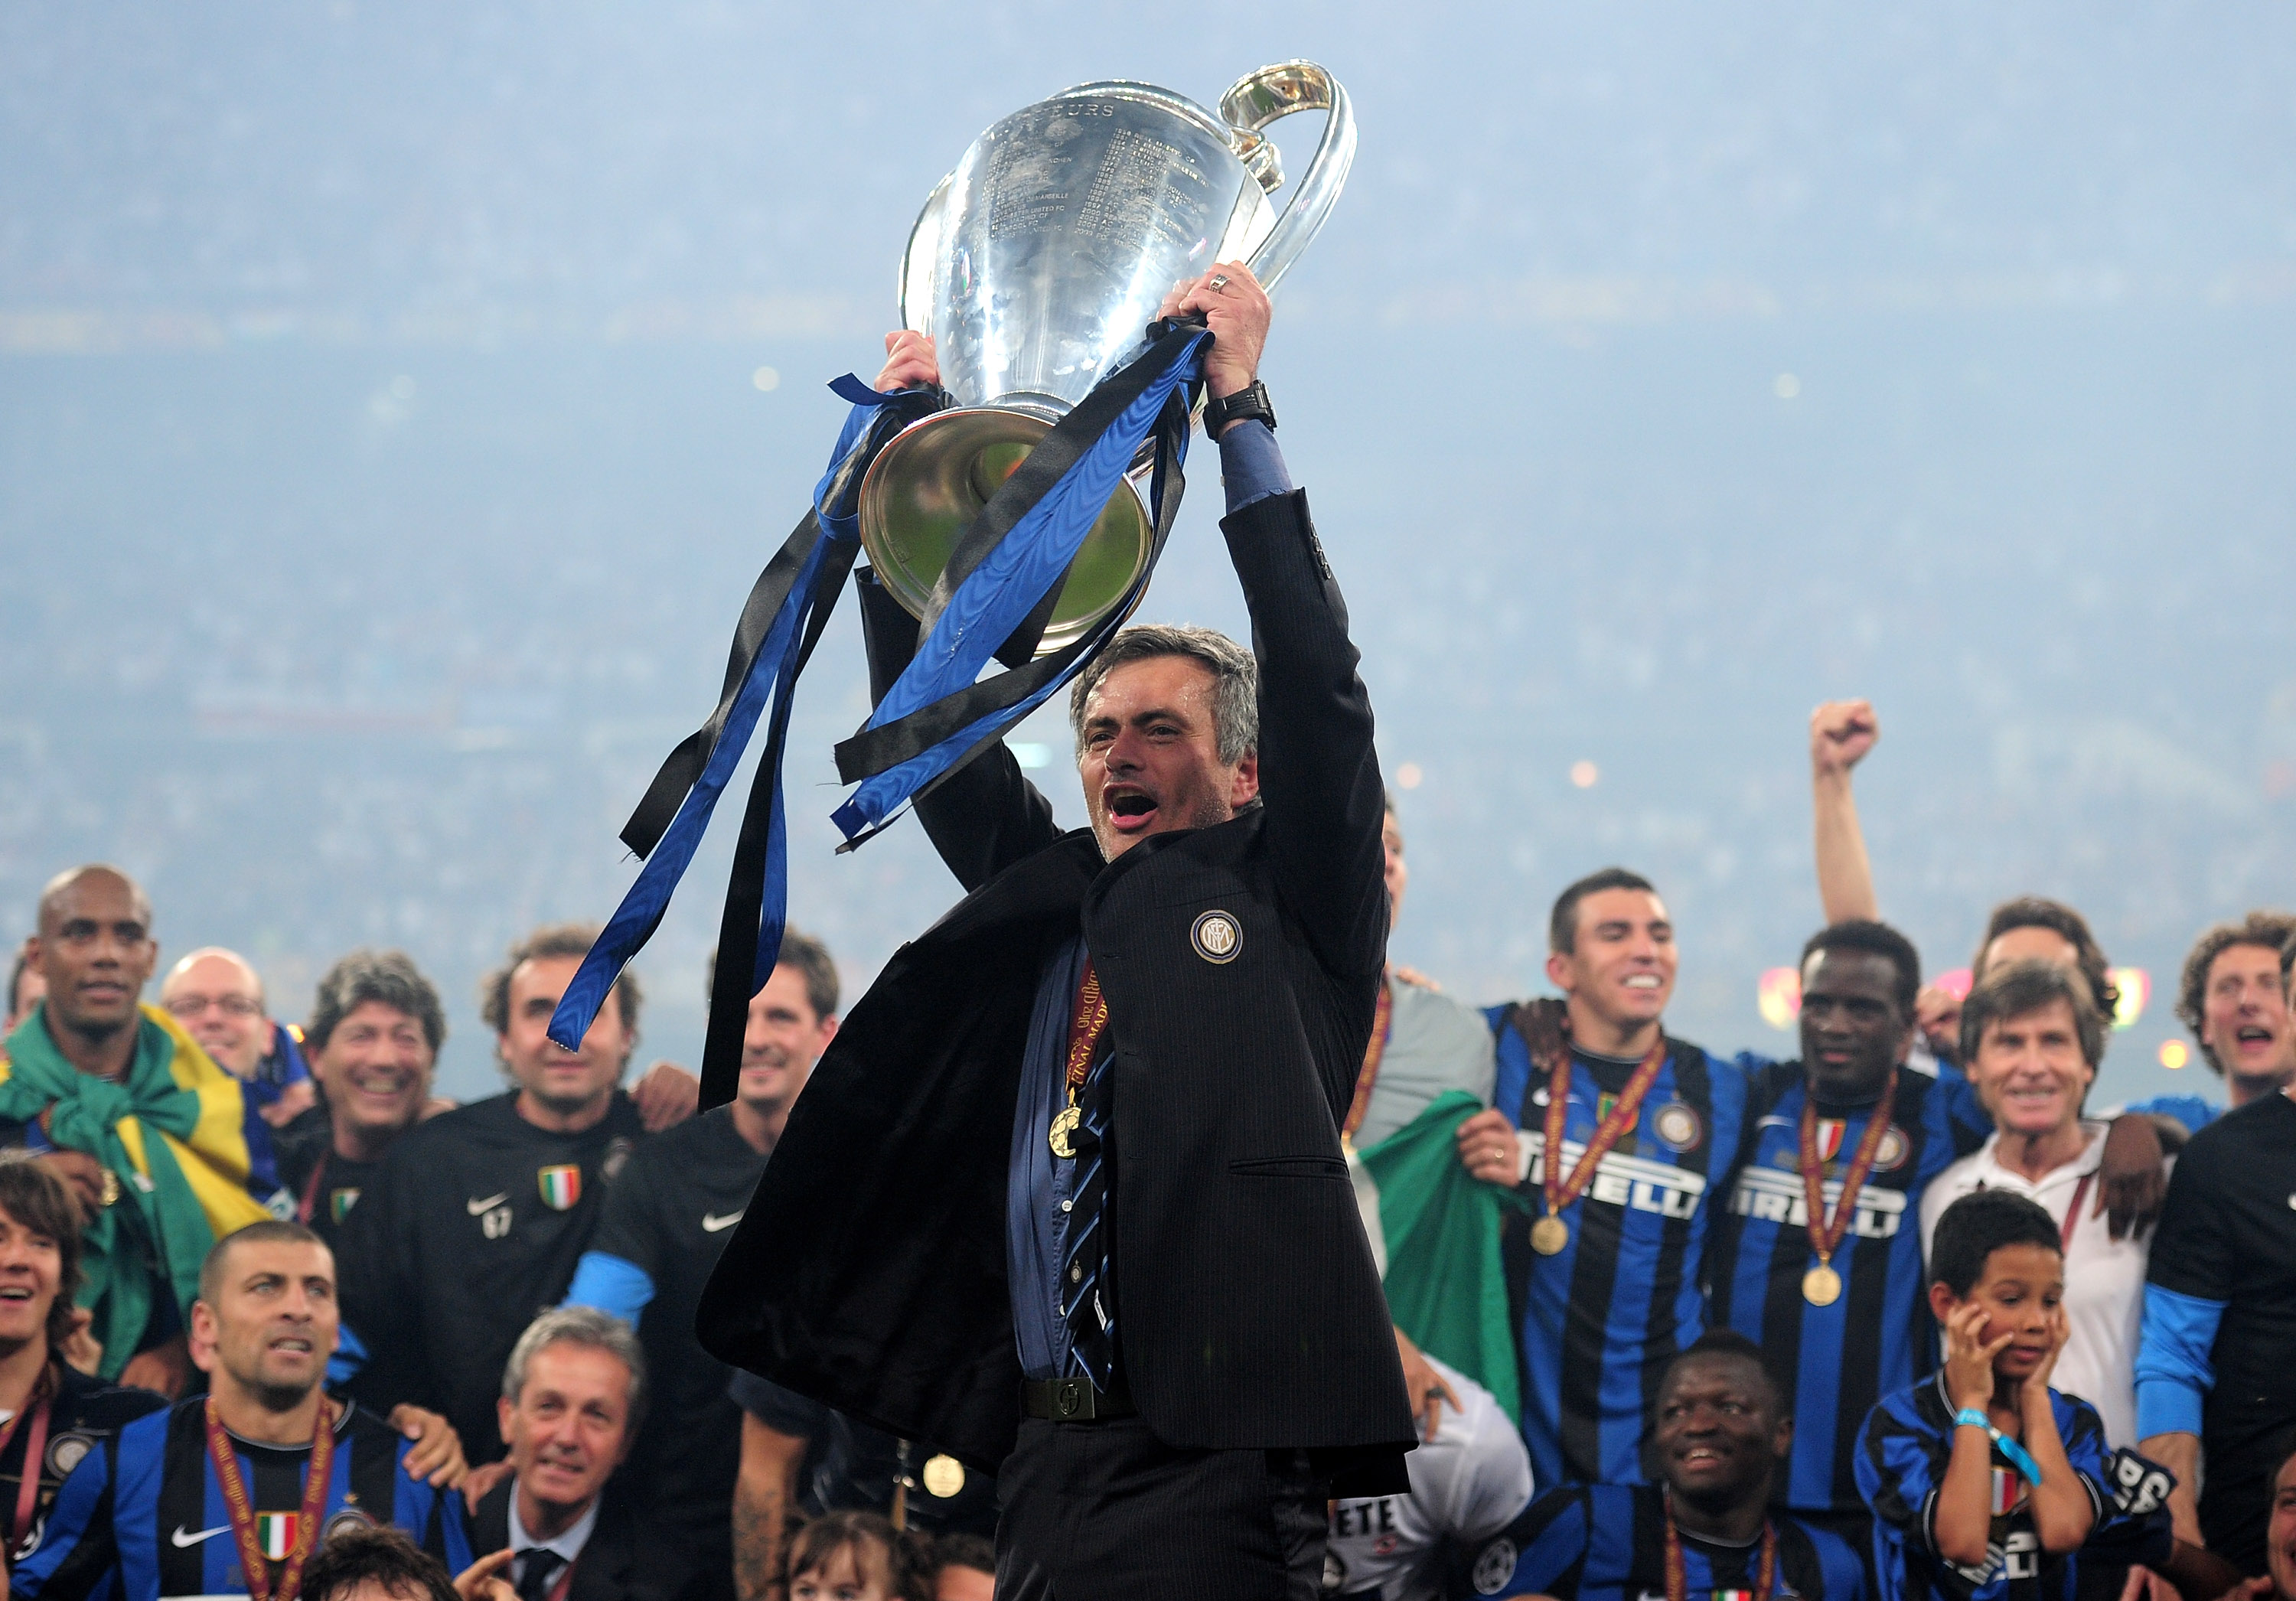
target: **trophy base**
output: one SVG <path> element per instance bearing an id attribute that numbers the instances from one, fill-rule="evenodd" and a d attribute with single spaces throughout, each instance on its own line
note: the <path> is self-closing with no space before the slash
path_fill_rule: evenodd
<path id="1" fill-rule="evenodd" d="M 944 411 L 914 423 L 883 448 L 865 476 L 858 502 L 860 538 L 882 583 L 910 614 L 922 618 L 935 584 L 967 527 L 1052 427 L 1052 419 L 1029 412 L 989 406 Z M 1111 497 L 1071 562 L 1035 653 L 1042 657 L 1081 638 L 1119 605 L 1149 559 L 1153 528 L 1143 496 L 1128 478 Z"/>

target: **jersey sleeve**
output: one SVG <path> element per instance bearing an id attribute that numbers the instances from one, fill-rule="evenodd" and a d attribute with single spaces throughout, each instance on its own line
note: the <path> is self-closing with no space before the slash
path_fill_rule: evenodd
<path id="1" fill-rule="evenodd" d="M 1552 1491 L 1531 1503 L 1503 1532 L 1484 1543 L 1472 1562 L 1472 1582 L 1463 1593 L 1505 1597 L 1546 1595 L 1570 1601 L 1576 1597 L 1589 1547 L 1592 1524 L 1591 1498 L 1586 1486 L 1570 1485 Z M 1511 1572 L 1503 1578 L 1496 1572 L 1499 1561 L 1510 1553 L 1514 1556 Z"/>
<path id="2" fill-rule="evenodd" d="M 1943 1441 L 1919 1418 L 1909 1395 L 1902 1392 L 1876 1403 L 1862 1429 L 1853 1472 L 1860 1495 L 1880 1525 L 1928 1550 L 1931 1547 L 1931 1522 L 1938 1482 L 1944 1468 Z"/>
<path id="3" fill-rule="evenodd" d="M 1965 1156 L 1983 1146 L 1995 1132 L 1994 1121 L 1966 1075 L 1956 1065 L 1941 1059 L 1938 1066 L 1937 1085 L 1957 1155 Z"/>
<path id="4" fill-rule="evenodd" d="M 2226 1222 L 2227 1211 L 2210 1177 L 2215 1164 L 2204 1158 L 2177 1162 L 2150 1255 L 2140 1343 L 2135 1370 L 2140 1439 L 2165 1432 L 2200 1433 L 2202 1400 L 2214 1382 L 2211 1352 L 2221 1316 L 2239 1277 Z"/>
<path id="5" fill-rule="evenodd" d="M 1446 1414 L 1439 1434 L 1456 1433 L 1456 1448 L 1431 1459 L 1430 1465 L 1446 1482 L 1422 1488 L 1416 1459 L 1429 1454 L 1423 1448 L 1406 1458 L 1412 1474 L 1414 1495 L 1436 1510 L 1442 1532 L 1456 1542 L 1472 1543 L 1501 1530 L 1529 1505 L 1533 1486 L 1529 1457 L 1519 1430 L 1503 1414 L 1486 1390 L 1430 1358 L 1430 1361 L 1468 1404 L 1465 1413 Z"/>
<path id="6" fill-rule="evenodd" d="M 824 1438 L 830 1430 L 832 1415 L 830 1408 L 750 1373 L 736 1370 L 729 1386 L 730 1398 L 748 1415 L 773 1432 L 792 1438 L 812 1441 Z"/>
<path id="7" fill-rule="evenodd" d="M 2092 1535 L 2102 1525 L 2112 1503 L 2111 1456 L 2101 1417 L 2090 1402 L 2051 1390 L 2051 1396 L 2061 1437 L 2069 1461 L 2090 1496 L 2093 1515 Z"/>
<path id="8" fill-rule="evenodd" d="M 650 1138 L 639 1144 L 619 1178 L 608 1188 L 590 1250 L 620 1259 L 656 1282 L 660 1277 L 664 1236 L 659 1214 L 661 1188 L 655 1169 L 664 1161 L 673 1159 L 670 1142 Z"/>
<path id="9" fill-rule="evenodd" d="M 405 1460 L 414 1442 L 401 1440 L 396 1451 L 397 1469 L 394 1474 L 394 1523 L 419 1543 L 426 1552 L 441 1562 L 449 1574 L 461 1574 L 474 1561 L 461 1491 L 451 1488 L 443 1491 L 407 1474 Z"/>
<path id="10" fill-rule="evenodd" d="M 117 1447 L 116 1437 L 89 1451 L 62 1486 L 34 1549 L 12 1566 L 11 1597 L 42 1597 L 48 1601 L 102 1601 L 118 1594 L 118 1556 L 114 1525 L 113 1458 Z M 26 1472 L 37 1472 L 37 1466 L 28 1463 Z"/>

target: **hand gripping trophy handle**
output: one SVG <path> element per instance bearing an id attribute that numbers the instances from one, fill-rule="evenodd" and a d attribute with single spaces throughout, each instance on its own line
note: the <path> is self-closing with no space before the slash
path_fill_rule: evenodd
<path id="1" fill-rule="evenodd" d="M 1323 68 L 1303 60 L 1264 67 L 1238 80 L 1222 97 L 1218 112 L 1237 132 L 1237 152 L 1265 192 L 1273 192 L 1284 178 L 1275 146 L 1260 135 L 1274 122 L 1298 111 L 1327 111 L 1328 120 L 1310 165 L 1276 223 L 1247 262 L 1265 289 L 1272 290 L 1324 226 L 1347 180 L 1357 147 L 1357 131 L 1347 91 Z"/>

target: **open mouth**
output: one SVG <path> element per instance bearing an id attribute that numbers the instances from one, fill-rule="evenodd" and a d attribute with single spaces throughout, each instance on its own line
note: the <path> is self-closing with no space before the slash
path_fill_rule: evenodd
<path id="1" fill-rule="evenodd" d="M 28 1302 L 34 1299 L 34 1293 L 29 1286 L 16 1285 L 0 1287 L 0 1302 Z"/>
<path id="2" fill-rule="evenodd" d="M 2256 1025 L 2240 1027 L 2235 1032 L 2235 1040 L 2238 1045 L 2244 1047 L 2267 1047 L 2276 1042 L 2273 1030 Z"/>
<path id="3" fill-rule="evenodd" d="M 1105 792 L 1108 816 L 1111 825 L 1121 833 L 1136 833 L 1144 830 L 1159 810 L 1155 800 L 1145 792 L 1132 788 L 1112 788 Z"/>
<path id="4" fill-rule="evenodd" d="M 290 1336 L 272 1342 L 268 1348 L 272 1352 L 293 1356 L 309 1356 L 315 1349 L 312 1342 L 308 1337 Z"/>
<path id="5" fill-rule="evenodd" d="M 1654 973 L 1636 973 L 1622 980 L 1622 988 L 1631 991 L 1643 992 L 1655 992 L 1660 989 L 1662 985 L 1660 976 Z"/>

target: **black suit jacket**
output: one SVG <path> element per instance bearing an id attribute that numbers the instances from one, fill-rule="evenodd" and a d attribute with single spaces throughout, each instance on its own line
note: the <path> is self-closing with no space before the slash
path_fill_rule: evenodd
<path id="1" fill-rule="evenodd" d="M 1007 751 L 994 748 L 919 806 L 929 833 L 969 894 L 934 927 L 895 954 L 817 1065 L 701 1303 L 700 1337 L 718 1356 L 906 1438 L 932 1440 L 976 1467 L 992 1471 L 1015 1441 L 1019 1379 L 1006 1271 L 1005 1197 L 1018 1082 L 1035 991 L 1046 960 L 1080 928 L 1109 1000 L 1113 1039 L 1114 1260 L 1124 1370 L 1143 1417 L 1165 1443 L 1182 1448 L 1308 1447 L 1362 1493 L 1406 1489 L 1400 1459 L 1414 1436 L 1383 1296 L 1356 1208 L 1337 1131 L 1368 1040 L 1388 927 L 1373 720 L 1341 601 L 1300 493 L 1255 502 L 1222 523 L 1250 613 L 1259 675 L 1261 804 L 1216 827 L 1154 835 L 1105 863 L 1089 830 L 1062 835 Z M 1207 960 L 1193 939 L 1199 919 L 1218 910 L 1242 932 L 1231 960 Z M 907 650 L 873 661 L 881 686 Z"/>
<path id="2" fill-rule="evenodd" d="M 575 1563 L 565 1601 L 662 1601 L 671 1593 L 641 1568 L 638 1559 L 636 1530 L 627 1503 L 611 1491 L 602 1498 L 598 1520 Z M 509 1542 L 508 1511 L 516 1475 L 506 1475 L 480 1502 L 470 1523 L 472 1556 L 480 1556 L 503 1549 Z"/>

